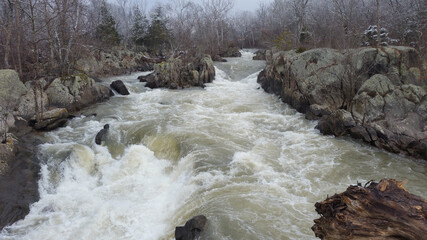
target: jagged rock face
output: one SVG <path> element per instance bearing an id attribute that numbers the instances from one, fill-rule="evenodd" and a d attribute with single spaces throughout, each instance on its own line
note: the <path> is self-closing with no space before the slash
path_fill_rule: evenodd
<path id="1" fill-rule="evenodd" d="M 83 108 L 95 103 L 103 101 L 108 99 L 111 95 L 110 89 L 105 86 L 97 84 L 93 79 L 88 77 L 85 75 L 75 75 L 68 77 L 58 78 L 53 81 L 46 91 L 49 101 L 50 105 L 56 107 L 65 108 L 69 111 L 75 111 Z"/>
<path id="2" fill-rule="evenodd" d="M 154 65 L 154 70 L 153 74 L 140 78 L 140 81 L 145 81 L 147 82 L 146 86 L 152 88 L 167 88 L 172 89 L 193 87 L 195 86 L 204 87 L 204 84 L 214 81 L 215 70 L 211 56 L 205 55 L 201 57 L 196 59 L 191 63 L 184 65 L 180 59 L 175 58 L 171 58 L 166 62 L 159 64 Z"/>
<path id="3" fill-rule="evenodd" d="M 301 112 L 306 113 L 308 119 L 320 119 L 318 127 L 321 132 L 338 136 L 350 134 L 380 148 L 396 153 L 408 154 L 420 158 L 427 159 L 427 131 L 426 127 L 427 117 L 427 80 L 426 75 L 427 69 L 415 49 L 406 47 L 389 47 L 385 48 L 365 48 L 349 50 L 342 52 L 330 49 L 313 49 L 297 55 L 294 51 L 273 53 L 266 52 L 267 66 L 258 77 L 258 81 L 267 92 L 274 93 L 280 96 L 284 101 Z"/>
<path id="4" fill-rule="evenodd" d="M 102 51 L 98 50 L 91 53 L 91 55 L 85 58 L 79 59 L 76 63 L 76 69 L 84 73 L 91 75 L 103 76 L 114 75 L 118 75 L 127 73 L 135 71 L 151 71 L 153 68 L 154 62 L 150 60 L 147 53 L 135 52 L 128 50 L 120 49 L 116 49 L 110 52 Z"/>
<path id="5" fill-rule="evenodd" d="M 64 126 L 67 121 L 69 115 L 67 109 L 63 108 L 56 108 L 49 111 L 43 113 L 42 118 L 37 120 L 34 116 L 31 120 L 30 124 L 33 128 L 37 130 L 50 131 L 60 127 Z"/>

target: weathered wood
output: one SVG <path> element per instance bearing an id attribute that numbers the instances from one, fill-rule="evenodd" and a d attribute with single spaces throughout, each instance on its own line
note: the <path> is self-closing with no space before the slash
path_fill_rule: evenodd
<path id="1" fill-rule="evenodd" d="M 402 182 L 392 179 L 383 179 L 379 183 L 369 182 L 363 188 L 360 184 L 348 187 L 346 191 L 328 198 L 322 202 L 315 204 L 316 210 L 322 217 L 313 221 L 315 222 L 312 228 L 316 236 L 324 240 L 361 239 L 381 240 L 390 239 L 407 239 L 412 240 L 427 239 L 427 201 L 421 197 L 409 193 L 403 187 L 406 182 Z"/>

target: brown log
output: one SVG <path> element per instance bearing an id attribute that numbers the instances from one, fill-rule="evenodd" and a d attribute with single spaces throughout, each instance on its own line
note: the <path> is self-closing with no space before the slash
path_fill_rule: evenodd
<path id="1" fill-rule="evenodd" d="M 322 202 L 315 203 L 316 211 L 322 216 L 315 220 L 312 228 L 317 238 L 328 240 L 368 239 L 373 240 L 398 239 L 400 240 L 404 239 L 415 240 L 427 239 L 427 201 L 421 197 L 409 193 L 403 187 L 406 182 L 402 182 L 392 179 L 383 179 L 379 183 L 369 182 L 363 188 L 360 184 L 348 187 L 346 191 L 328 198 Z"/>

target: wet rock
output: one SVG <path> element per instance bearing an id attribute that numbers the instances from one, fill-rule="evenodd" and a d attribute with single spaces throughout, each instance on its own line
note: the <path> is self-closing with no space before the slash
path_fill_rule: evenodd
<path id="1" fill-rule="evenodd" d="M 219 54 L 220 57 L 241 57 L 242 55 L 239 48 L 237 47 L 230 47 L 226 49 L 226 50 Z"/>
<path id="2" fill-rule="evenodd" d="M 255 57 L 254 55 L 253 60 L 266 60 L 266 50 L 257 50 L 255 53 Z"/>
<path id="3" fill-rule="evenodd" d="M 383 48 L 364 48 L 342 51 L 327 49 L 313 49 L 297 55 L 294 51 L 272 53 L 266 50 L 267 67 L 258 75 L 258 82 L 265 91 L 276 94 L 298 111 L 306 114 L 307 119 L 319 119 L 318 129 L 323 133 L 338 136 L 348 134 L 391 152 L 407 154 L 418 157 L 427 155 L 420 147 L 412 149 L 407 146 L 419 146 L 427 138 L 427 82 L 422 80 L 422 76 L 426 75 L 426 67 L 415 49 L 406 47 L 387 47 Z"/>
<path id="4" fill-rule="evenodd" d="M 190 220 L 186 222 L 186 224 L 182 227 L 176 227 L 175 232 L 175 239 L 178 240 L 195 240 L 200 238 L 200 234 L 204 229 L 205 226 L 207 222 L 207 218 L 203 215 L 199 215 L 194 217 Z"/>
<path id="5" fill-rule="evenodd" d="M 0 172 L 0 229 L 17 221 L 24 218 L 29 212 L 30 204 L 31 204 L 39 200 L 38 183 L 40 168 L 35 153 L 36 144 L 33 137 L 30 135 L 26 135 L 19 139 L 15 139 L 14 137 L 10 137 L 7 144 L 0 144 L 0 168 L 3 168 Z M 8 154 L 7 159 L 3 154 Z"/>
<path id="6" fill-rule="evenodd" d="M 50 106 L 65 108 L 69 111 L 75 111 L 99 102 L 105 101 L 111 96 L 111 92 L 109 88 L 100 84 L 96 83 L 93 79 L 81 74 L 82 75 L 74 75 L 67 77 L 58 78 L 53 81 L 46 91 L 49 100 Z"/>
<path id="7" fill-rule="evenodd" d="M 39 130 L 46 131 L 50 131 L 63 126 L 65 125 L 68 119 L 69 114 L 66 108 L 57 108 L 43 113 L 42 115 L 42 119 L 36 119 L 35 115 L 31 120 L 30 119 L 29 125 L 33 127 L 34 129 Z"/>
<path id="8" fill-rule="evenodd" d="M 110 85 L 110 87 L 117 91 L 119 94 L 124 95 L 128 95 L 130 94 L 124 83 L 120 80 L 115 80 L 117 81 L 113 81 Z"/>
<path id="9" fill-rule="evenodd" d="M 98 132 L 95 138 L 95 142 L 97 145 L 101 145 L 101 144 L 104 139 L 105 134 L 107 133 L 109 128 L 109 124 L 105 124 L 103 129 Z"/>
<path id="10" fill-rule="evenodd" d="M 227 60 L 218 55 L 216 55 L 212 57 L 212 60 L 218 62 L 227 62 Z"/>

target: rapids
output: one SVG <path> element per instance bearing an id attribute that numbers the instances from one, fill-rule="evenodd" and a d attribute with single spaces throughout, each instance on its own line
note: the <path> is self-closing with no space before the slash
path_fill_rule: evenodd
<path id="1" fill-rule="evenodd" d="M 196 88 L 182 90 L 148 89 L 136 79 L 141 73 L 105 79 L 105 85 L 117 79 L 123 80 L 131 92 L 129 96 L 115 96 L 108 101 L 85 109 L 80 116 L 70 121 L 66 127 L 42 135 L 45 143 L 40 146 L 41 176 L 39 184 L 40 200 L 32 205 L 29 215 L 22 220 L 2 230 L 0 239 L 26 239 L 31 240 L 70 239 L 148 239 L 174 239 L 175 226 L 182 225 L 193 216 L 203 214 L 209 219 L 202 239 L 315 239 L 311 228 L 314 219 L 319 217 L 314 210 L 314 203 L 325 199 L 327 195 L 344 191 L 348 185 L 386 177 L 409 181 L 405 187 L 413 194 L 427 197 L 427 164 L 423 162 L 388 153 L 351 139 L 323 136 L 314 128 L 317 122 L 308 120 L 284 103 L 276 96 L 265 93 L 256 82 L 257 75 L 266 63 L 262 61 L 252 61 L 252 51 L 244 51 L 242 58 L 228 58 L 229 62 L 216 64 L 216 80 L 204 89 Z M 111 126 L 104 143 L 99 146 L 94 143 L 95 134 L 107 123 Z"/>

